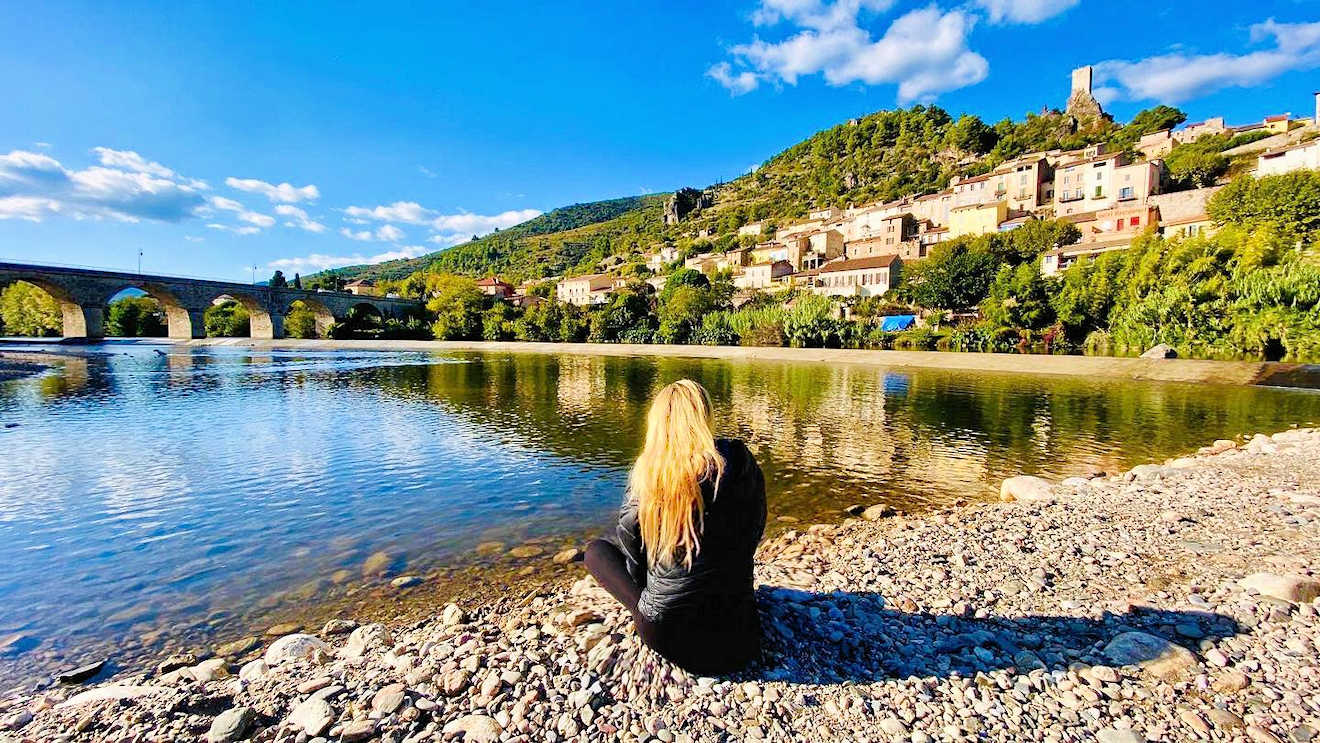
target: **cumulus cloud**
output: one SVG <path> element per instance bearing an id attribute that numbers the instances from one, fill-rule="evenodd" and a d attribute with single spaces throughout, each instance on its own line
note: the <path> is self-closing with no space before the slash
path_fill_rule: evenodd
<path id="1" fill-rule="evenodd" d="M 1096 95 L 1104 102 L 1116 100 L 1151 100 L 1173 103 L 1189 100 L 1224 88 L 1258 86 L 1283 73 L 1320 67 L 1320 22 L 1289 24 L 1268 20 L 1250 27 L 1250 41 L 1254 44 L 1268 44 L 1270 47 L 1235 55 L 1226 53 L 1191 55 L 1176 52 L 1133 61 L 1109 60 L 1095 65 Z"/>
<path id="2" fill-rule="evenodd" d="M 325 225 L 312 219 L 305 210 L 288 204 L 281 204 L 274 207 L 275 213 L 287 218 L 284 224 L 291 227 L 297 227 L 309 232 L 320 233 L 325 231 Z"/>
<path id="3" fill-rule="evenodd" d="M 46 154 L 19 150 L 0 156 L 0 219 L 16 218 L 39 221 L 55 214 L 80 219 L 113 219 L 132 223 L 143 219 L 167 222 L 177 222 L 198 215 L 206 205 L 205 182 L 181 177 L 172 170 L 132 152 L 95 148 L 94 152 L 101 164 L 80 170 L 71 169 Z"/>
<path id="4" fill-rule="evenodd" d="M 229 232 L 239 235 L 250 235 L 259 233 L 261 231 L 259 227 L 253 226 L 233 226 L 217 223 L 208 223 L 206 227 L 216 230 Z"/>
<path id="5" fill-rule="evenodd" d="M 355 231 L 348 228 L 341 228 L 340 234 L 353 240 L 368 242 L 374 241 L 387 242 L 397 242 L 405 238 L 405 233 L 396 226 L 387 224 L 380 227 L 373 231 L 369 229 Z"/>
<path id="6" fill-rule="evenodd" d="M 344 210 L 346 221 L 356 224 L 365 224 L 372 221 L 416 225 L 428 227 L 435 233 L 427 241 L 443 245 L 458 244 L 473 235 L 482 235 L 498 229 L 505 229 L 541 215 L 541 211 L 533 209 L 511 210 L 492 215 L 484 215 L 462 212 L 455 214 L 443 214 L 414 202 L 399 201 L 392 204 L 369 207 L 350 206 Z M 381 231 L 394 225 L 388 224 L 373 233 L 368 230 L 355 231 L 345 228 L 340 233 L 355 240 L 381 239 L 398 241 L 404 238 L 401 230 L 396 237 L 381 237 Z"/>
<path id="7" fill-rule="evenodd" d="M 1039 23 L 1063 12 L 1077 5 L 1081 0 L 974 0 L 975 4 L 986 11 L 991 23 L 1008 23 L 1031 24 Z"/>
<path id="8" fill-rule="evenodd" d="M 274 225 L 276 221 L 274 217 L 249 210 L 239 202 L 224 197 L 214 196 L 209 199 L 209 205 L 215 209 L 234 212 L 239 220 L 257 228 L 266 228 Z M 237 234 L 252 234 L 249 232 L 241 232 Z"/>
<path id="9" fill-rule="evenodd" d="M 720 62 L 705 73 L 737 95 L 752 91 L 762 83 L 795 85 L 801 77 L 820 74 L 829 85 L 840 86 L 858 82 L 869 85 L 897 84 L 899 101 L 930 100 L 941 93 L 978 83 L 988 75 L 988 61 L 968 47 L 967 39 L 977 17 L 962 10 L 942 11 L 934 5 L 905 13 L 893 21 L 878 40 L 862 23 L 862 13 L 886 9 L 890 3 L 843 0 L 831 3 L 808 0 L 765 0 L 752 17 L 759 27 L 787 23 L 797 31 L 777 42 L 758 38 L 729 50 L 734 62 Z"/>
<path id="10" fill-rule="evenodd" d="M 316 253 L 305 256 L 278 259 L 270 262 L 266 268 L 272 270 L 277 269 L 287 271 L 312 272 L 354 265 L 374 264 L 392 260 L 416 258 L 429 252 L 427 248 L 420 246 L 404 246 L 395 249 L 371 255 L 356 254 L 347 256 L 335 256 Z"/>
<path id="11" fill-rule="evenodd" d="M 257 179 L 242 179 L 234 177 L 228 177 L 225 181 L 226 185 L 236 190 L 263 195 L 273 203 L 298 203 L 304 201 L 314 201 L 320 198 L 319 189 L 314 185 L 296 187 L 286 182 L 276 185 Z"/>

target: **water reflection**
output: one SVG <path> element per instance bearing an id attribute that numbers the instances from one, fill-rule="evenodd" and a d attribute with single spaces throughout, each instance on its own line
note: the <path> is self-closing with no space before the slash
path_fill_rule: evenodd
<path id="1" fill-rule="evenodd" d="M 1320 395 L 1278 389 L 1167 385 L 880 369 L 866 366 L 511 354 L 320 353 L 107 345 L 107 354 L 66 360 L 51 374 L 0 385 L 0 421 L 18 424 L 0 434 L 0 601 L 0 638 L 20 631 L 41 643 L 18 657 L 0 657 L 0 682 L 45 670 L 94 640 L 112 640 L 121 648 L 148 645 L 168 635 L 232 634 L 260 613 L 345 594 L 362 581 L 361 563 L 375 550 L 394 550 L 410 571 L 465 577 L 475 549 L 481 542 L 554 544 L 603 527 L 621 497 L 628 464 L 641 443 L 645 407 L 660 385 L 691 376 L 712 390 L 721 432 L 748 440 L 766 469 L 772 516 L 831 519 L 846 505 L 884 500 L 907 510 L 964 498 L 991 497 L 1001 478 L 1027 471 L 1061 478 L 1088 465 L 1112 469 L 1181 452 L 1213 439 L 1320 419 Z"/>

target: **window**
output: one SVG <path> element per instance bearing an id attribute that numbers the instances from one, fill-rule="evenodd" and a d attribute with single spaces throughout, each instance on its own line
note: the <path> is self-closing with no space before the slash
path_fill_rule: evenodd
<path id="1" fill-rule="evenodd" d="M 1103 198 L 1103 188 L 1101 185 L 1097 185 L 1095 188 L 1094 198 Z"/>
<path id="2" fill-rule="evenodd" d="M 1097 171 L 1095 174 L 1096 177 L 1095 180 L 1099 181 L 1103 179 L 1104 176 L 1103 172 Z"/>
<path id="3" fill-rule="evenodd" d="M 1137 216 L 1132 216 L 1129 221 L 1129 226 L 1134 227 L 1139 226 L 1140 222 L 1140 218 Z"/>
<path id="4" fill-rule="evenodd" d="M 1134 198 L 1134 193 L 1132 187 L 1128 186 L 1120 189 L 1120 199 L 1130 199 Z"/>

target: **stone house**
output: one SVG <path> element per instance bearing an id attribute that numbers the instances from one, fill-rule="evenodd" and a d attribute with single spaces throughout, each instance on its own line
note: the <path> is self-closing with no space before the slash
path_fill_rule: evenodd
<path id="1" fill-rule="evenodd" d="M 1257 157 L 1257 176 L 1276 175 L 1303 169 L 1320 169 L 1320 139 L 1314 139 L 1306 142 L 1302 142 L 1266 151 Z"/>
<path id="2" fill-rule="evenodd" d="M 477 281 L 476 284 L 480 291 L 487 296 L 497 297 L 501 299 L 506 299 L 514 295 L 515 290 L 513 286 L 501 280 L 497 277 L 487 277 Z"/>
<path id="3" fill-rule="evenodd" d="M 792 264 L 785 260 L 775 260 L 766 262 L 754 263 L 746 267 L 740 276 L 735 277 L 734 284 L 740 289 L 758 289 L 763 290 L 782 285 L 785 278 L 790 276 L 794 273 Z"/>
<path id="4" fill-rule="evenodd" d="M 972 236 L 992 233 L 998 231 L 1000 223 L 1006 219 L 1008 214 L 1007 202 L 1002 201 L 962 206 L 951 209 L 948 227 L 949 237 Z"/>
<path id="5" fill-rule="evenodd" d="M 626 283 L 624 279 L 600 274 L 591 274 L 563 279 L 556 287 L 556 293 L 559 301 L 581 306 L 587 306 L 607 303 L 610 294 L 617 288 Z"/>
<path id="6" fill-rule="evenodd" d="M 888 292 L 897 275 L 901 262 L 896 253 L 862 258 L 833 261 L 820 267 L 813 292 L 828 296 L 879 296 Z"/>
<path id="7" fill-rule="evenodd" d="M 1223 188 L 1221 185 L 1204 188 L 1151 196 L 1146 202 L 1158 211 L 1158 221 L 1160 232 L 1167 237 L 1186 237 L 1213 233 L 1214 225 L 1207 213 L 1207 204 L 1211 197 Z"/>
<path id="8" fill-rule="evenodd" d="M 347 283 L 344 288 L 347 292 L 354 295 L 363 296 L 375 296 L 374 286 L 375 287 L 373 280 L 368 279 L 360 279 Z"/>

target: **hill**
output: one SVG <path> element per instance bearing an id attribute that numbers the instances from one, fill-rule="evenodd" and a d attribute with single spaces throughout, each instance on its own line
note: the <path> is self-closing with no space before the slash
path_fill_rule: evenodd
<path id="1" fill-rule="evenodd" d="M 589 272 L 607 255 L 639 254 L 656 243 L 667 243 L 687 252 L 728 249 L 738 242 L 737 229 L 760 220 L 772 227 L 803 217 L 813 208 L 875 202 L 939 191 L 956 175 L 976 175 L 1025 152 L 1076 148 L 1104 140 L 1119 149 L 1130 148 L 1142 134 L 1178 125 L 1186 118 L 1182 112 L 1163 105 L 1140 113 L 1125 126 L 1103 116 L 1080 120 L 1064 111 L 1047 109 L 990 125 L 973 115 L 953 116 L 937 106 L 916 105 L 906 109 L 881 111 L 823 130 L 771 157 L 756 170 L 729 182 L 716 184 L 698 192 L 691 209 L 682 210 L 676 223 L 666 224 L 670 195 L 638 196 L 562 207 L 518 226 L 415 259 L 339 269 L 333 273 L 339 277 L 397 280 L 422 269 L 474 276 L 499 274 L 510 280 Z"/>
<path id="2" fill-rule="evenodd" d="M 305 277 L 314 283 L 321 278 L 333 276 L 349 280 L 364 278 L 375 280 L 398 280 L 418 271 L 431 269 L 480 276 L 508 270 L 511 264 L 510 256 L 516 255 L 519 267 L 534 265 L 531 260 L 536 257 L 544 258 L 544 246 L 563 244 L 572 238 L 598 243 L 590 231 L 582 232 L 583 227 L 610 223 L 625 215 L 645 212 L 649 206 L 659 210 L 664 196 L 630 196 L 595 202 L 580 203 L 558 208 L 510 228 L 443 250 L 416 258 L 340 268 Z M 565 255 L 576 253 L 576 246 L 570 246 Z M 550 235 L 557 236 L 553 239 L 536 239 Z M 551 259 L 551 265 L 559 265 L 560 261 Z M 610 227 L 602 227 L 605 233 L 611 233 Z"/>

